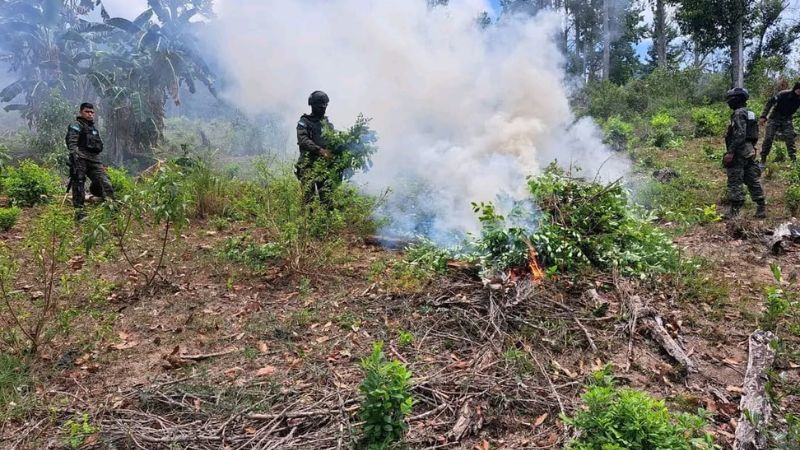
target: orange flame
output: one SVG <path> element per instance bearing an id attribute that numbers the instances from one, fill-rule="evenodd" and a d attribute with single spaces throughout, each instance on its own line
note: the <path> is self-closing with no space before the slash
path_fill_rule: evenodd
<path id="1" fill-rule="evenodd" d="M 531 245 L 529 248 L 529 267 L 531 271 L 531 275 L 532 281 L 536 284 L 540 283 L 545 277 L 545 273 L 538 263 L 537 258 L 538 255 L 535 249 Z"/>

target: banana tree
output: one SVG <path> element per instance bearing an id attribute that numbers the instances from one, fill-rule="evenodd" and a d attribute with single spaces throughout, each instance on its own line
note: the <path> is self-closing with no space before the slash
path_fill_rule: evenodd
<path id="1" fill-rule="evenodd" d="M 18 78 L 0 91 L 0 102 L 8 104 L 3 108 L 7 111 L 20 111 L 31 123 L 40 111 L 40 107 L 49 96 L 55 89 L 72 100 L 86 96 L 88 86 L 80 71 L 92 50 L 86 35 L 111 30 L 110 26 L 103 24 L 91 24 L 80 17 L 94 9 L 95 3 L 91 0 L 41 0 L 8 1 L 0 0 L 0 58 Z"/>
<path id="2" fill-rule="evenodd" d="M 191 93 L 195 93 L 199 81 L 216 96 L 212 72 L 202 57 L 197 42 L 195 31 L 199 24 L 191 20 L 199 14 L 209 14 L 210 1 L 148 0 L 148 9 L 133 20 L 104 16 L 104 24 L 114 27 L 114 31 L 104 38 L 110 50 L 95 55 L 88 78 L 104 101 L 109 115 L 109 148 L 112 161 L 119 164 L 132 157 L 150 157 L 163 138 L 166 101 L 170 100 L 180 105 L 181 86 L 185 85 Z"/>

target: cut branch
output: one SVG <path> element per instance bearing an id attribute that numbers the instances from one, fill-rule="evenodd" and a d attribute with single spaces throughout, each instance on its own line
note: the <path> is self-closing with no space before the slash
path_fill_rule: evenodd
<path id="1" fill-rule="evenodd" d="M 741 399 L 740 406 L 741 415 L 738 422 L 735 435 L 734 450 L 758 450 L 766 448 L 767 435 L 766 431 L 768 426 L 771 414 L 770 402 L 765 390 L 767 379 L 767 373 L 773 363 L 775 356 L 775 351 L 769 344 L 776 339 L 775 335 L 768 331 L 757 330 L 749 337 L 749 351 L 748 364 L 743 385 L 744 393 Z"/>

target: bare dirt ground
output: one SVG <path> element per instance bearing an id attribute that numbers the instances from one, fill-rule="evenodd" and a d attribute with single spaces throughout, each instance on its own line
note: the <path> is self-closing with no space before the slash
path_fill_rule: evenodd
<path id="1" fill-rule="evenodd" d="M 711 430 L 724 448 L 732 443 L 748 355 L 747 338 L 759 326 L 765 287 L 774 283 L 770 263 L 781 264 L 786 281 L 796 280 L 800 253 L 773 256 L 764 242 L 773 226 L 788 219 L 777 201 L 766 223 L 745 219 L 734 225 L 719 223 L 694 227 L 674 240 L 687 257 L 703 257 L 702 277 L 667 276 L 655 282 L 637 282 L 602 273 L 550 278 L 536 285 L 525 276 L 508 283 L 486 284 L 467 269 L 456 269 L 428 284 L 406 289 L 385 282 L 387 269 L 400 255 L 350 239 L 336 264 L 324 269 L 298 270 L 276 267 L 255 270 L 224 260 L 215 253 L 226 237 L 251 233 L 259 239 L 256 227 L 238 222 L 222 232 L 203 222 L 192 223 L 170 246 L 163 280 L 144 293 L 134 290 L 141 278 L 111 250 L 104 260 L 85 261 L 76 253 L 69 274 L 90 273 L 99 289 L 75 296 L 75 316 L 66 331 L 57 335 L 32 368 L 31 402 L 0 426 L 1 447 L 25 449 L 69 448 L 64 422 L 87 413 L 92 425 L 80 448 L 198 449 L 293 448 L 309 449 L 350 448 L 358 439 L 359 363 L 378 339 L 385 342 L 386 355 L 404 362 L 413 373 L 415 401 L 407 441 L 409 448 L 521 449 L 526 448 L 560 448 L 571 436 L 557 417 L 578 407 L 585 377 L 610 362 L 621 383 L 663 398 L 672 409 L 690 412 L 703 408 L 713 413 Z M 670 357 L 635 318 L 636 299 L 663 319 L 664 324 L 698 369 L 690 372 Z M 784 338 L 787 351 L 776 363 L 776 375 L 786 387 L 799 384 L 797 336 Z M 22 233 L 36 211 L 27 211 L 20 225 L 1 237 L 11 245 L 23 245 Z M 776 411 L 799 411 L 797 389 L 777 398 Z M 33 269 L 24 266 L 17 288 L 31 290 Z M 145 253 L 136 256 L 140 268 L 153 267 L 157 255 Z M 155 246 L 157 235 L 141 235 L 142 247 Z M 780 198 L 781 184 L 768 185 L 771 198 Z"/>

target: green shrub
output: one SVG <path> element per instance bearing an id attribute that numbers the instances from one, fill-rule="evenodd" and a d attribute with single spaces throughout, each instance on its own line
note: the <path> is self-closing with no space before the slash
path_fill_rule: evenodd
<path id="1" fill-rule="evenodd" d="M 650 121 L 651 130 L 653 145 L 660 148 L 668 147 L 672 145 L 675 138 L 675 128 L 678 121 L 666 112 L 660 112 L 652 117 Z"/>
<path id="2" fill-rule="evenodd" d="M 21 211 L 18 207 L 12 207 L 8 208 L 0 208 L 0 231 L 7 231 L 11 229 L 17 222 Z"/>
<path id="3" fill-rule="evenodd" d="M 651 180 L 640 187 L 636 192 L 635 201 L 649 211 L 660 220 L 689 225 L 712 223 L 717 221 L 718 211 L 712 206 L 717 199 L 713 185 L 706 180 L 702 180 L 688 173 L 681 173 L 680 176 L 666 182 Z"/>
<path id="4" fill-rule="evenodd" d="M 606 369 L 595 373 L 582 397 L 584 408 L 577 411 L 572 417 L 562 416 L 563 421 L 577 430 L 580 434 L 565 447 L 569 450 L 702 450 L 719 449 L 712 435 L 703 431 L 706 424 L 701 410 L 699 415 L 683 414 L 674 414 L 667 409 L 663 401 L 654 399 L 646 393 L 632 389 L 615 387 L 613 378 Z"/>
<path id="5" fill-rule="evenodd" d="M 115 194 L 115 197 L 119 199 L 129 195 L 132 195 L 135 188 L 135 183 L 125 169 L 119 169 L 112 167 L 107 167 L 107 173 Z"/>
<path id="6" fill-rule="evenodd" d="M 784 200 L 788 209 L 792 215 L 797 215 L 800 210 L 800 184 L 792 184 L 785 192 L 784 196 Z"/>
<path id="7" fill-rule="evenodd" d="M 99 428 L 91 423 L 88 414 L 85 413 L 80 416 L 66 421 L 63 426 L 63 430 L 65 435 L 65 444 L 69 446 L 69 448 L 76 449 L 81 448 L 89 437 L 99 431 Z"/>
<path id="8" fill-rule="evenodd" d="M 8 148 L 4 145 L 0 143 L 0 177 L 2 177 L 7 165 L 11 158 Z M 0 185 L 0 192 L 2 192 L 2 185 Z"/>
<path id="9" fill-rule="evenodd" d="M 432 241 L 422 241 L 417 243 L 412 244 L 406 248 L 404 257 L 402 263 L 422 272 L 432 274 L 444 274 L 447 270 L 447 263 L 452 259 L 452 255 L 447 251 L 438 247 Z"/>
<path id="10" fill-rule="evenodd" d="M 211 164 L 207 159 L 201 158 L 190 158 L 188 167 L 182 169 L 187 175 L 187 184 L 193 200 L 193 216 L 200 218 L 205 218 L 222 214 L 227 203 L 225 184 L 222 179 L 213 169 Z"/>
<path id="11" fill-rule="evenodd" d="M 76 106 L 69 103 L 63 96 L 58 89 L 53 89 L 45 101 L 32 116 L 32 123 L 34 131 L 28 138 L 29 147 L 36 152 L 38 157 L 42 158 L 48 166 L 65 170 L 68 154 L 64 149 L 64 138 L 69 123 L 74 121 L 76 117 Z"/>
<path id="12" fill-rule="evenodd" d="M 408 331 L 400 330 L 398 333 L 398 343 L 401 347 L 405 347 L 409 346 L 414 343 L 415 338 L 414 334 Z"/>
<path id="13" fill-rule="evenodd" d="M 674 270 L 679 261 L 677 250 L 668 237 L 651 223 L 651 218 L 630 204 L 627 193 L 619 183 L 603 184 L 571 177 L 556 169 L 550 168 L 543 175 L 528 178 L 528 188 L 532 198 L 541 210 L 536 212 L 530 201 L 517 203 L 507 218 L 499 215 L 491 204 L 474 205 L 482 225 L 481 234 L 471 250 L 485 270 L 502 270 L 525 265 L 533 248 L 537 251 L 540 260 L 550 271 L 575 272 L 591 267 L 603 270 L 618 269 L 623 275 L 643 277 L 656 273 Z"/>
<path id="14" fill-rule="evenodd" d="M 728 120 L 716 110 L 709 107 L 700 107 L 698 108 L 694 108 L 691 113 L 692 121 L 695 127 L 694 134 L 696 137 L 719 136 L 723 134 Z"/>
<path id="15" fill-rule="evenodd" d="M 604 142 L 616 151 L 624 151 L 628 149 L 628 146 L 632 139 L 634 130 L 633 125 L 622 120 L 620 116 L 611 116 L 603 126 L 604 134 L 605 137 Z"/>
<path id="16" fill-rule="evenodd" d="M 412 409 L 414 402 L 411 392 L 411 372 L 397 360 L 388 362 L 383 352 L 383 342 L 375 342 L 371 355 L 360 362 L 365 377 L 358 389 L 364 396 L 359 415 L 364 424 L 363 433 L 363 442 L 364 446 L 359 448 L 382 449 L 401 440 L 408 428 L 405 419 Z"/>
<path id="17" fill-rule="evenodd" d="M 218 255 L 228 260 L 256 269 L 264 269 L 269 263 L 274 262 L 281 257 L 283 252 L 280 245 L 274 243 L 258 244 L 253 242 L 251 237 L 246 235 L 241 237 L 234 237 L 226 239 L 218 253 Z"/>
<path id="18" fill-rule="evenodd" d="M 59 191 L 59 179 L 46 169 L 29 160 L 25 160 L 20 163 L 18 167 L 10 167 L 2 180 L 3 188 L 5 193 L 15 205 L 29 207 L 41 203 L 45 203 L 49 201 L 51 196 L 56 195 Z"/>

